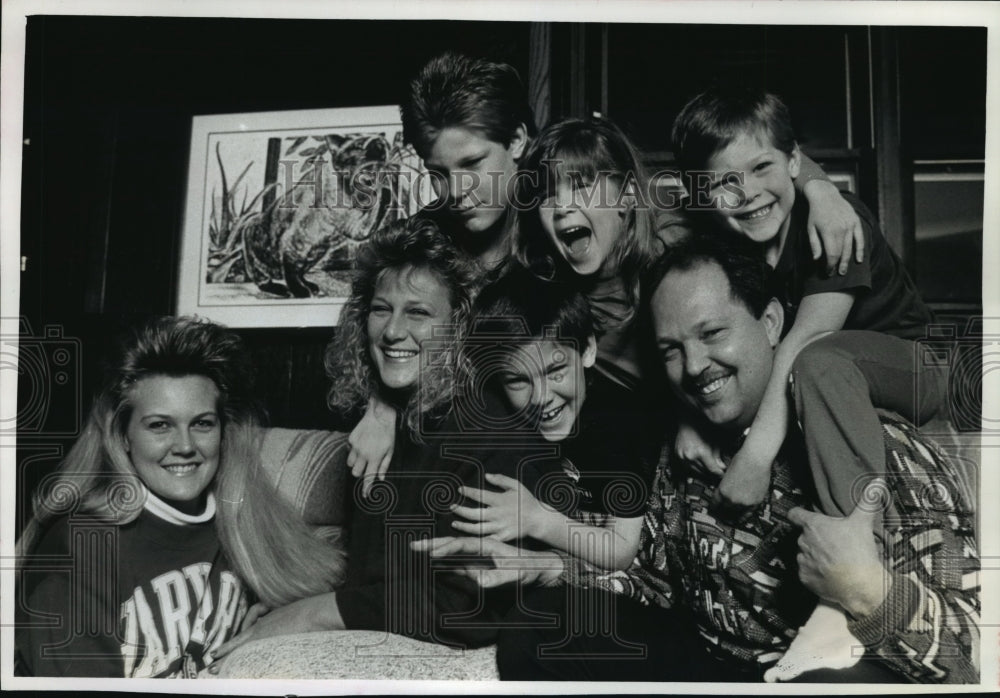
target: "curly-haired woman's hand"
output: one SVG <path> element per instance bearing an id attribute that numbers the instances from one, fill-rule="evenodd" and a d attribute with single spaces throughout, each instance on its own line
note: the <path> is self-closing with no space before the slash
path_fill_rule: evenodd
<path id="1" fill-rule="evenodd" d="M 394 451 L 396 410 L 392 407 L 372 398 L 362 419 L 349 436 L 348 441 L 351 448 L 347 458 L 347 465 L 351 470 L 353 476 L 363 478 L 363 493 L 366 497 L 375 479 L 383 480 L 388 469 Z"/>

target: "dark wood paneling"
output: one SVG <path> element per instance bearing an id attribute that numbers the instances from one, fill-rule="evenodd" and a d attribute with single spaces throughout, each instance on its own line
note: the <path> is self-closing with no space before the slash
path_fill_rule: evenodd
<path id="1" fill-rule="evenodd" d="M 875 150 L 877 154 L 878 214 L 882 232 L 892 248 L 898 253 L 912 275 L 915 267 L 914 258 L 912 164 L 904 156 L 900 130 L 900 75 L 898 35 L 895 27 L 881 27 L 872 29 L 873 113 Z"/>
<path id="2" fill-rule="evenodd" d="M 896 29 L 900 70 L 901 136 L 907 147 L 907 155 L 915 159 L 983 158 L 985 150 L 986 110 L 986 27 L 900 27 Z"/>
<path id="3" fill-rule="evenodd" d="M 790 108 L 799 139 L 807 149 L 847 148 L 848 113 L 845 37 L 863 35 L 863 29 L 839 27 L 677 25 L 656 25 L 610 24 L 608 31 L 608 115 L 629 131 L 644 151 L 669 152 L 672 121 L 689 99 L 712 85 L 747 85 L 766 89 L 781 95 Z M 599 71 L 599 63 L 589 69 Z"/>

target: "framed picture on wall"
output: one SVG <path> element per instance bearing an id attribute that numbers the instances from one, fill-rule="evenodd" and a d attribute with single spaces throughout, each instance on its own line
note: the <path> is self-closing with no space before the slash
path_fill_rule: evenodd
<path id="1" fill-rule="evenodd" d="M 413 149 L 403 145 L 399 109 L 393 106 L 194 116 L 176 308 L 179 314 L 198 314 L 234 327 L 335 326 L 350 287 L 350 270 L 358 248 L 378 227 L 411 214 L 434 199 L 427 175 Z"/>

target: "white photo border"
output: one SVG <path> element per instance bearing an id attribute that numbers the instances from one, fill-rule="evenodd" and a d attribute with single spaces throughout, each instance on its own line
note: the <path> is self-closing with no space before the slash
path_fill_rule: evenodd
<path id="1" fill-rule="evenodd" d="M 948 26 L 987 26 L 987 110 L 983 260 L 1000 260 L 1000 65 L 1000 9 L 992 2 L 885 2 L 817 0 L 796 3 L 765 0 L 750 3 L 734 1 L 666 2 L 651 0 L 542 0 L 506 0 L 494 4 L 464 0 L 372 0 L 363 4 L 348 0 L 216 0 L 194 3 L 184 0 L 4 0 L 0 66 L 2 97 L 0 158 L 0 335 L 18 335 L 21 166 L 26 20 L 29 15 L 92 15 L 378 19 L 451 19 L 589 22 L 710 23 Z M 13 677 L 14 539 L 6 534 L 0 540 L 0 589 L 4 589 L 0 627 L 0 674 L 6 690 L 66 690 L 188 694 L 311 695 L 371 693 L 400 694 L 626 693 L 715 694 L 829 694 L 830 685 L 528 683 L 309 681 L 173 681 L 137 679 L 41 679 Z M 880 692 L 914 694 L 996 692 L 1000 679 L 1000 505 L 981 507 L 980 557 L 982 562 L 981 673 L 979 686 L 891 685 Z M 14 531 L 16 462 L 14 437 L 3 436 L 0 445 L 2 531 Z M 1000 428 L 982 436 L 982 474 L 980 503 L 1000 501 Z M 990 265 L 983 273 L 984 338 L 1000 338 L 1000 277 Z M 0 415 L 16 415 L 17 371 L 4 370 L 0 375 Z M 983 382 L 983 416 L 1000 414 L 1000 370 Z M 838 685 L 835 692 L 846 695 L 878 692 L 872 685 Z"/>

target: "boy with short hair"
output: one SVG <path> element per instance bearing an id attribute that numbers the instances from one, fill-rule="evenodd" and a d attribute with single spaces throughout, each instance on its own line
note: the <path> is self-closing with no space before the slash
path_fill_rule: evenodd
<path id="1" fill-rule="evenodd" d="M 650 475 L 659 449 L 661 430 L 635 394 L 593 369 L 596 345 L 588 301 L 580 292 L 564 284 L 544 282 L 527 273 L 512 272 L 481 293 L 465 354 L 472 366 L 476 386 L 501 394 L 508 410 L 506 422 L 508 430 L 531 431 L 558 447 L 557 469 L 541 479 L 535 495 L 514 479 L 486 474 L 486 481 L 502 489 L 502 493 L 464 488 L 463 493 L 484 507 L 454 507 L 455 512 L 472 523 L 454 522 L 457 530 L 490 536 L 503 541 L 526 536 L 606 569 L 625 569 L 637 552 Z M 567 475 L 574 490 L 570 498 L 565 491 Z M 551 504 L 570 514 L 559 513 Z"/>
<path id="2" fill-rule="evenodd" d="M 809 203 L 797 195 L 791 180 L 798 174 L 800 155 L 787 109 L 777 96 L 754 90 L 725 91 L 714 88 L 690 100 L 675 121 L 673 131 L 674 150 L 683 171 L 708 170 L 713 214 L 735 232 L 759 243 L 786 297 L 786 315 L 794 320 L 776 355 L 774 372 L 760 410 L 742 449 L 728 466 L 718 489 L 721 500 L 746 507 L 758 504 L 767 488 L 769 468 L 789 424 L 785 385 L 791 380 L 797 415 L 805 435 L 810 464 L 824 514 L 846 516 L 855 508 L 853 485 L 864 474 L 885 472 L 883 441 L 874 405 L 895 411 L 918 425 L 933 417 L 945 400 L 948 379 L 943 367 L 919 365 L 912 340 L 924 336 L 932 316 L 900 261 L 883 237 L 871 212 L 852 194 L 842 193 L 863 221 L 866 254 L 863 263 L 852 260 L 846 275 L 828 275 L 811 259 L 805 227 Z"/>

